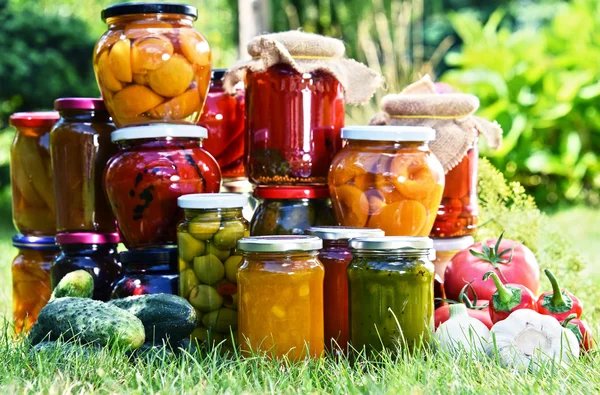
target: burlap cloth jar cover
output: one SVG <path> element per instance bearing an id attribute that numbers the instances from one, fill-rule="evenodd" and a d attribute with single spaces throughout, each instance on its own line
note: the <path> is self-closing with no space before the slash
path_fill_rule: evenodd
<path id="1" fill-rule="evenodd" d="M 387 95 L 382 99 L 381 106 L 383 111 L 375 115 L 369 123 L 376 125 L 428 126 L 436 129 L 436 139 L 430 143 L 430 147 L 443 166 L 445 174 L 460 162 L 476 139 L 476 133 L 472 133 L 474 129 L 486 138 L 487 144 L 490 148 L 496 149 L 500 146 L 502 137 L 502 130 L 499 124 L 473 115 L 479 107 L 479 99 L 473 95 L 460 93 L 438 94 L 429 76 L 425 76 L 420 80 L 406 87 L 401 93 Z"/>
<path id="2" fill-rule="evenodd" d="M 240 62 L 232 67 L 226 74 L 224 84 L 226 91 L 235 92 L 235 86 L 238 82 L 243 81 L 246 70 L 254 72 L 261 72 L 276 64 L 287 64 L 300 73 L 311 73 L 318 70 L 328 72 L 334 76 L 344 88 L 344 99 L 347 104 L 356 105 L 361 104 L 369 100 L 383 81 L 380 74 L 355 60 L 345 58 L 345 47 L 341 40 L 314 34 L 297 31 L 288 31 L 279 33 L 268 34 L 255 37 L 248 45 L 248 52 L 253 58 L 249 60 Z"/>

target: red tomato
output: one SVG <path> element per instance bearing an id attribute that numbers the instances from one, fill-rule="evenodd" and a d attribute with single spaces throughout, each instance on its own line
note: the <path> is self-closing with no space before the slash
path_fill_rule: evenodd
<path id="1" fill-rule="evenodd" d="M 467 308 L 467 313 L 472 317 L 477 319 L 482 322 L 490 329 L 493 325 L 488 308 L 480 309 L 482 310 L 471 309 Z M 435 328 L 437 329 L 438 326 L 449 319 L 449 305 L 445 305 L 436 309 L 434 317 L 435 321 Z M 478 300 L 477 305 L 480 306 L 488 304 L 488 300 Z"/>
<path id="2" fill-rule="evenodd" d="M 470 247 L 461 251 L 452 258 L 445 271 L 444 280 L 445 291 L 448 299 L 458 300 L 459 293 L 466 283 L 471 283 L 473 289 L 481 299 L 490 300 L 496 289 L 495 283 L 481 280 L 487 271 L 494 271 L 500 278 L 503 283 L 511 283 L 523 285 L 536 294 L 539 288 L 540 276 L 539 266 L 533 252 L 521 243 L 510 240 L 502 240 L 502 236 L 498 239 L 492 239 L 477 243 Z M 469 296 L 473 297 L 470 291 Z"/>

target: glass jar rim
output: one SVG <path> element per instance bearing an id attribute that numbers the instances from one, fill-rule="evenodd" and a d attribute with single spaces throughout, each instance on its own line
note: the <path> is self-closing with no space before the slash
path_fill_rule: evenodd
<path id="1" fill-rule="evenodd" d="M 475 243 L 473 236 L 462 236 L 464 237 L 444 238 L 433 238 L 433 248 L 438 252 L 455 251 L 459 251 L 469 247 Z"/>
<path id="2" fill-rule="evenodd" d="M 366 237 L 384 237 L 385 235 L 384 231 L 380 229 L 374 228 L 350 227 L 332 226 L 320 226 L 316 227 L 311 227 L 305 230 L 306 235 L 316 236 L 323 240 L 348 240 L 353 238 Z"/>
<path id="3" fill-rule="evenodd" d="M 262 253 L 304 252 L 315 251 L 322 249 L 323 245 L 322 241 L 320 238 L 313 236 L 296 236 L 292 235 L 286 236 L 280 235 L 282 236 L 262 236 L 244 237 L 238 241 L 238 247 L 242 252 Z"/>
<path id="4" fill-rule="evenodd" d="M 378 250 L 399 250 L 405 252 L 416 251 L 428 251 L 433 249 L 433 242 L 431 238 L 422 236 L 386 236 L 384 237 L 363 237 L 350 239 L 349 243 L 349 247 L 354 250 L 363 250 L 367 251 Z"/>
<path id="5" fill-rule="evenodd" d="M 197 8 L 193 6 L 185 4 L 169 3 L 155 3 L 133 2 L 128 2 L 111 5 L 105 8 L 101 13 L 101 18 L 105 23 L 108 18 L 128 15 L 141 14 L 178 14 L 190 16 L 196 21 L 198 14 Z"/>
<path id="6" fill-rule="evenodd" d="M 329 188 L 326 186 L 257 186 L 254 190 L 254 197 L 265 199 L 296 199 L 319 198 L 329 198 L 330 196 Z"/>
<path id="7" fill-rule="evenodd" d="M 124 266 L 131 265 L 137 266 L 144 265 L 153 266 L 160 265 L 164 265 L 172 267 L 176 267 L 178 263 L 178 252 L 176 247 L 172 247 L 170 248 L 146 249 L 124 251 L 119 254 L 120 261 Z"/>
<path id="8" fill-rule="evenodd" d="M 56 238 L 53 236 L 27 236 L 22 234 L 18 234 L 12 237 L 12 242 L 14 247 L 20 249 L 43 250 L 57 250 L 60 248 L 56 243 Z"/>
<path id="9" fill-rule="evenodd" d="M 93 110 L 106 112 L 107 110 L 105 105 L 103 99 L 99 98 L 68 97 L 64 98 L 59 98 L 54 101 L 54 108 L 56 111 L 71 110 Z"/>
<path id="10" fill-rule="evenodd" d="M 190 138 L 203 139 L 207 138 L 208 133 L 206 128 L 194 125 L 187 125 L 165 124 L 157 123 L 152 125 L 134 126 L 121 128 L 111 133 L 111 141 L 116 142 L 128 140 L 137 140 L 157 138 Z"/>
<path id="11" fill-rule="evenodd" d="M 180 196 L 177 201 L 179 207 L 185 209 L 215 209 L 238 208 L 244 208 L 248 203 L 248 197 L 242 194 L 234 193 L 199 193 L 197 194 L 191 194 Z"/>
<path id="12" fill-rule="evenodd" d="M 341 129 L 341 138 L 348 140 L 384 141 L 397 142 L 426 142 L 435 140 L 436 136 L 436 132 L 433 128 L 421 126 L 372 125 L 366 126 L 348 126 Z"/>
<path id="13" fill-rule="evenodd" d="M 11 115 L 9 119 L 12 126 L 17 127 L 30 127 L 34 128 L 41 127 L 52 127 L 60 118 L 60 114 L 55 111 L 41 111 L 39 112 L 18 112 Z"/>

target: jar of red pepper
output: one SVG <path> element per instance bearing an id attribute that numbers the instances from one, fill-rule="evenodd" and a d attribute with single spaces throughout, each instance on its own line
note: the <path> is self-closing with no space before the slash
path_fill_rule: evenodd
<path id="1" fill-rule="evenodd" d="M 478 140 L 476 137 L 472 145 L 459 164 L 446 173 L 445 178 L 445 185 L 437 216 L 430 237 L 445 238 L 456 237 L 472 235 L 475 231 L 477 226 L 478 212 L 478 196 L 477 192 L 478 174 Z"/>
<path id="2" fill-rule="evenodd" d="M 323 240 L 323 248 L 320 252 L 318 258 L 325 268 L 324 287 L 324 320 L 325 346 L 330 351 L 340 350 L 346 352 L 349 339 L 348 294 L 347 268 L 352 259 L 352 254 L 348 245 L 349 239 L 360 237 L 385 237 L 383 230 L 368 228 L 324 226 L 307 228 L 306 234 L 316 236 Z"/>
<path id="3" fill-rule="evenodd" d="M 104 186 L 124 242 L 128 249 L 176 244 L 176 225 L 183 217 L 183 211 L 177 207 L 177 197 L 193 193 L 218 193 L 221 185 L 221 173 L 216 160 L 202 147 L 201 140 L 207 137 L 207 130 L 200 126 L 155 124 L 151 125 L 119 129 L 112 133 L 111 139 L 119 145 L 119 153 L 110 160 L 106 168 L 104 179 Z"/>
<path id="4" fill-rule="evenodd" d="M 226 69 L 215 69 L 212 73 L 211 85 L 201 117 L 198 125 L 205 127 L 208 131 L 208 138 L 203 145 L 206 150 L 215 157 L 221 168 L 222 175 L 226 182 L 245 177 L 244 154 L 245 141 L 244 126 L 244 111 L 245 99 L 243 87 L 239 83 L 233 96 L 225 92 L 223 85 L 223 79 Z"/>

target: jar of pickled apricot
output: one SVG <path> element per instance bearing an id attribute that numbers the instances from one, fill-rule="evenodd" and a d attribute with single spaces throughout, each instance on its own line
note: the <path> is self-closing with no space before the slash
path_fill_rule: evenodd
<path id="1" fill-rule="evenodd" d="M 53 167 L 54 191 L 56 198 L 57 232 L 93 232 L 110 233 L 116 231 L 116 222 L 103 190 L 103 174 L 107 162 L 117 151 L 117 147 L 110 142 L 110 133 L 116 129 L 107 111 L 102 99 L 88 98 L 62 98 L 56 100 L 54 104 L 55 110 L 59 111 L 61 118 L 50 133 L 50 148 Z"/>
<path id="2" fill-rule="evenodd" d="M 459 164 L 450 170 L 445 176 L 445 185 L 437 216 L 430 237 L 445 238 L 457 237 L 471 235 L 475 232 L 477 226 L 478 214 L 478 196 L 477 192 L 478 176 L 478 140 L 476 137 L 473 144 Z"/>
<path id="3" fill-rule="evenodd" d="M 78 270 L 85 270 L 93 277 L 94 283 L 93 300 L 109 301 L 112 290 L 112 284 L 120 278 L 122 273 L 122 268 L 118 258 L 117 246 L 119 242 L 119 237 L 117 233 L 102 234 L 98 233 L 85 233 L 61 233 L 56 236 L 56 240 L 60 247 L 60 253 L 51 264 L 50 277 L 53 290 L 66 274 Z"/>
<path id="4" fill-rule="evenodd" d="M 352 254 L 348 245 L 349 239 L 360 237 L 381 237 L 385 236 L 384 232 L 378 229 L 342 227 L 324 226 L 322 227 L 311 227 L 306 230 L 306 234 L 318 237 L 323 240 L 323 248 L 318 256 L 319 260 L 323 265 L 325 270 L 324 283 L 324 323 L 325 345 L 329 351 L 340 352 L 346 352 L 349 339 L 348 293 L 347 268 L 352 259 Z"/>
<path id="5" fill-rule="evenodd" d="M 245 356 L 254 353 L 263 353 L 277 358 L 284 357 L 294 360 L 321 356 L 324 350 L 324 325 L 323 292 L 324 269 L 317 256 L 323 244 L 320 238 L 309 236 L 264 236 L 245 238 L 239 241 L 238 247 L 244 257 L 238 273 L 239 310 L 238 328 L 240 345 Z"/>
<path id="6" fill-rule="evenodd" d="M 301 74 L 288 65 L 278 64 L 261 73 L 248 70 L 246 77 L 246 125 L 248 140 L 248 146 L 246 152 L 249 178 L 256 184 L 288 185 L 307 184 L 326 184 L 329 167 L 334 156 L 342 147 L 340 131 L 344 124 L 344 90 L 339 81 L 330 73 L 323 71 Z"/>
<path id="7" fill-rule="evenodd" d="M 336 225 L 329 197 L 329 189 L 325 186 L 257 186 L 254 191 L 254 197 L 261 201 L 253 216 L 250 227 L 251 236 L 280 235 L 302 235 L 307 228 L 313 226 L 329 226 Z"/>
<path id="8" fill-rule="evenodd" d="M 245 141 L 244 124 L 245 120 L 244 116 L 245 100 L 243 86 L 238 88 L 233 96 L 226 93 L 223 86 L 223 79 L 226 69 L 217 69 L 212 71 L 212 79 L 205 106 L 198 124 L 208 129 L 208 138 L 203 147 L 215 157 L 220 166 L 225 183 L 245 178 L 244 153 Z"/>
<path id="9" fill-rule="evenodd" d="M 122 238 L 128 249 L 158 247 L 177 243 L 176 230 L 177 224 L 183 219 L 183 211 L 177 207 L 177 198 L 183 195 L 197 193 L 218 193 L 221 185 L 221 174 L 216 160 L 202 148 L 201 142 L 207 135 L 206 129 L 193 125 L 177 125 L 155 124 L 151 125 L 119 129 L 112 133 L 111 140 L 119 145 L 119 153 L 108 162 L 104 177 L 104 186 Z"/>
<path id="10" fill-rule="evenodd" d="M 180 268 L 179 295 L 187 299 L 196 310 L 198 315 L 198 326 L 192 334 L 192 338 L 200 342 L 219 343 L 223 340 L 229 341 L 237 337 L 238 317 L 238 304 L 237 271 L 242 258 L 237 251 L 237 241 L 248 235 L 248 223 L 243 217 L 242 208 L 247 205 L 248 199 L 242 194 L 223 193 L 221 194 L 195 194 L 183 196 L 178 199 L 179 206 L 185 210 L 185 218 L 178 226 L 179 270 Z"/>
<path id="11" fill-rule="evenodd" d="M 442 166 L 428 146 L 428 142 L 435 138 L 435 130 L 425 127 L 391 126 L 357 126 L 342 129 L 342 137 L 348 142 L 343 150 L 337 155 L 332 163 L 329 175 L 329 185 L 336 219 L 341 226 L 369 227 L 382 229 L 387 236 L 428 236 L 434 223 L 444 187 L 444 174 Z"/>
<path id="12" fill-rule="evenodd" d="M 381 238 L 356 238 L 349 241 L 353 255 L 353 259 L 348 268 L 350 319 L 350 341 L 353 347 L 359 351 L 365 348 L 370 351 L 379 351 L 385 348 L 393 351 L 407 347 L 412 350 L 428 341 L 433 330 L 434 316 L 434 267 L 429 257 L 433 247 L 432 240 L 426 237 L 385 237 Z"/>
<path id="13" fill-rule="evenodd" d="M 449 263 L 453 256 L 462 250 L 466 249 L 474 244 L 474 238 L 470 236 L 463 236 L 465 237 L 447 238 L 433 238 L 433 247 L 435 250 L 435 260 L 433 260 L 436 273 L 441 279 L 443 282 L 446 267 Z"/>
<path id="14" fill-rule="evenodd" d="M 164 3 L 123 3 L 110 6 L 102 11 L 102 18 L 108 25 L 108 30 L 99 40 L 94 48 L 93 64 L 97 81 L 109 112 L 118 127 L 165 122 L 196 124 L 200 117 L 210 83 L 211 67 L 211 51 L 208 43 L 202 35 L 192 27 L 197 17 L 197 8 L 188 5 Z"/>
<path id="15" fill-rule="evenodd" d="M 16 333 L 27 332 L 33 326 L 41 309 L 45 306 L 51 295 L 50 266 L 52 261 L 60 251 L 54 237 L 25 236 L 20 234 L 13 237 L 13 246 L 19 250 L 12 263 L 13 299 L 13 316 Z"/>
<path id="16" fill-rule="evenodd" d="M 28 113 L 16 113 L 10 116 L 10 124 L 16 128 L 16 133 L 11 146 L 10 166 L 11 176 L 13 221 L 17 230 L 25 235 L 56 235 L 56 215 L 50 152 L 50 132 L 55 123 L 59 120 L 59 114 L 55 112 L 30 112 Z"/>
<path id="17" fill-rule="evenodd" d="M 126 251 L 119 253 L 119 259 L 123 268 L 123 272 L 122 276 L 112 287 L 111 299 L 123 298 L 133 296 L 148 294 L 156 294 L 161 293 L 178 295 L 178 280 L 179 276 L 178 265 L 178 255 L 177 248 L 162 248 L 160 249 L 147 249 Z"/>

